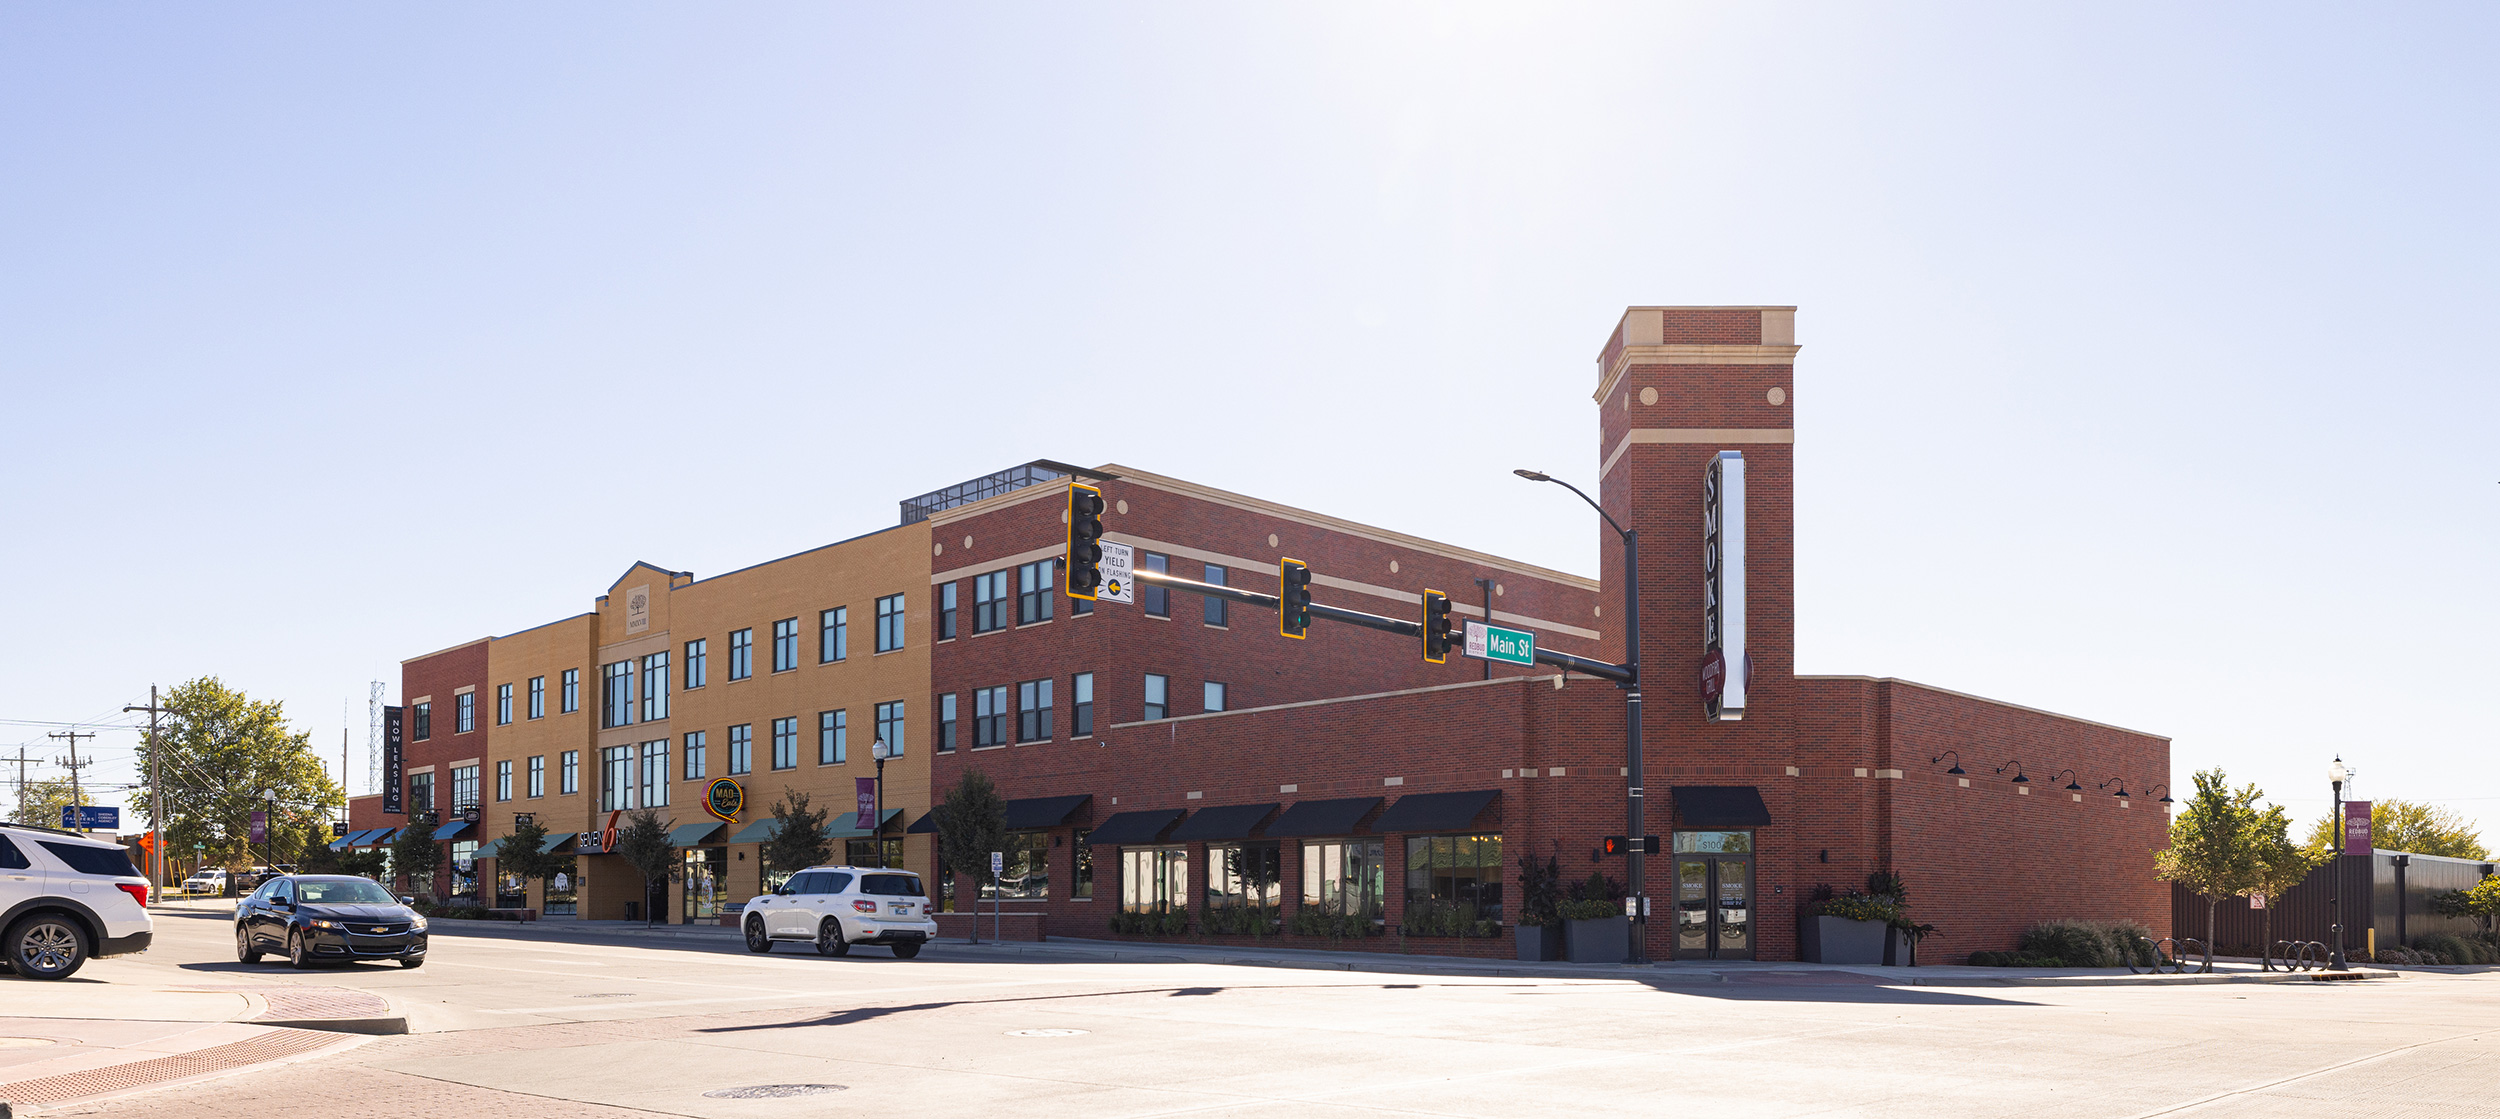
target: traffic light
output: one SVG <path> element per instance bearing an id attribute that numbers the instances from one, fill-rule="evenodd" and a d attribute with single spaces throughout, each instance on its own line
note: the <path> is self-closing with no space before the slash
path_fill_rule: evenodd
<path id="1" fill-rule="evenodd" d="M 1451 643 L 1450 599 L 1444 592 L 1428 589 L 1423 592 L 1423 615 L 1422 624 L 1423 660 L 1436 664 L 1445 663 Z"/>
<path id="2" fill-rule="evenodd" d="M 1311 577 L 1307 564 L 1290 558 L 1279 560 L 1279 626 L 1281 635 L 1296 639 L 1304 638 L 1310 623 L 1311 595 L 1309 589 Z"/>
<path id="3" fill-rule="evenodd" d="M 1628 836 L 1605 836 L 1602 841 L 1601 854 L 1609 857 L 1627 855 L 1637 846 L 1644 854 L 1659 854 L 1661 849 L 1659 837 L 1653 835 L 1641 837 L 1637 844 Z"/>
<path id="4" fill-rule="evenodd" d="M 1099 567 L 1102 551 L 1099 541 L 1103 533 L 1101 518 L 1105 505 L 1099 488 L 1081 483 L 1071 483 L 1069 493 L 1069 541 L 1065 567 L 1067 592 L 1071 597 L 1090 600 L 1095 599 L 1101 576 Z"/>

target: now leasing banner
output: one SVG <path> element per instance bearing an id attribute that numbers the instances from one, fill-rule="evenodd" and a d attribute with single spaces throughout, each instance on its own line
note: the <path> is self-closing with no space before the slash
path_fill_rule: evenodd
<path id="1" fill-rule="evenodd" d="M 387 815 L 399 815 L 404 813 L 404 767 L 402 725 L 402 707 L 386 705 L 383 709 L 383 803 L 382 812 Z"/>

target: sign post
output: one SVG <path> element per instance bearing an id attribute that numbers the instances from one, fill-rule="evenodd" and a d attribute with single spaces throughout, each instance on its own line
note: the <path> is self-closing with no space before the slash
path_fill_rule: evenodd
<path id="1" fill-rule="evenodd" d="M 992 851 L 991 856 L 991 869 L 993 884 L 993 932 L 994 940 L 1003 940 L 1002 926 L 1003 884 L 1001 877 L 1003 873 L 1003 852 Z"/>
<path id="2" fill-rule="evenodd" d="M 1534 665 L 1535 639 L 1534 632 L 1493 625 L 1484 622 L 1468 621 L 1465 626 L 1464 656 L 1476 659 L 1528 666 Z"/>

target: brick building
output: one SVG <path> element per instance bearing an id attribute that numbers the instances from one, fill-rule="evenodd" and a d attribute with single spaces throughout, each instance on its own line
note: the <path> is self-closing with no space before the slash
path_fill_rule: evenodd
<path id="1" fill-rule="evenodd" d="M 1308 562 L 1319 602 L 1411 619 L 1426 588 L 1450 593 L 1460 616 L 1535 631 L 1539 647 L 1611 663 L 1624 659 L 1623 554 L 1609 530 L 1597 581 L 1129 468 L 1036 463 L 904 502 L 903 525 L 709 580 L 637 564 L 585 615 L 408 661 L 402 695 L 433 703 L 431 735 L 409 738 L 408 773 L 479 792 L 489 841 L 531 809 L 559 831 L 595 835 L 614 810 L 648 804 L 668 810 L 694 884 L 645 900 L 610 857 L 582 847 L 575 911 L 609 918 L 646 903 L 678 920 L 736 919 L 736 902 L 766 884 L 756 821 L 785 786 L 845 803 L 865 750 L 813 749 L 838 712 L 879 723 L 905 751 L 888 770 L 884 851 L 941 882 L 950 909 L 971 909 L 974 886 L 940 866 L 931 805 L 967 771 L 981 770 L 1010 798 L 1008 864 L 995 905 L 1028 934 L 1229 937 L 1446 954 L 1510 954 L 1521 855 L 1556 859 L 1566 880 L 1625 876 L 1624 860 L 1594 853 L 1600 836 L 1625 832 L 1625 690 L 1591 675 L 1463 660 L 1423 663 L 1414 639 L 1324 622 L 1301 642 L 1279 637 L 1273 611 L 1147 587 L 1133 604 L 1085 603 L 1058 592 L 1071 472 L 1101 485 L 1109 537 L 1135 547 L 1140 565 L 1192 580 L 1273 591 L 1279 558 Z M 2008 945 L 2025 922 L 2056 916 L 2125 917 L 2167 930 L 2167 895 L 2150 873 L 2167 814 L 2141 795 L 2168 781 L 2168 740 L 1904 681 L 1795 675 L 1793 660 L 1793 308 L 1631 308 L 1598 355 L 1596 464 L 1596 502 L 1638 536 L 1647 830 L 1669 844 L 1648 866 L 1650 956 L 1795 958 L 1798 908 L 1821 887 L 1851 889 L 1882 868 L 1907 877 L 1939 958 Z M 1703 484 L 1714 466 L 1741 485 L 1741 554 L 1706 591 L 1704 530 Z M 844 659 L 823 655 L 838 610 L 874 607 L 896 624 L 894 647 Z M 1717 648 L 1740 719 L 1712 720 L 1703 704 L 1705 594 L 1730 638 Z M 723 824 L 698 809 L 702 784 L 725 774 L 750 787 L 746 812 Z M 574 671 L 580 710 L 532 704 Z M 732 774 L 722 752 L 739 727 L 757 760 Z M 471 729 L 441 732 L 446 703 L 475 704 Z M 743 631 L 754 680 L 722 676 Z M 352 826 L 388 827 L 362 798 Z M 669 691 L 650 709 L 653 656 Z M 505 688 L 530 715 L 503 722 Z M 852 820 L 856 859 L 878 852 Z"/>

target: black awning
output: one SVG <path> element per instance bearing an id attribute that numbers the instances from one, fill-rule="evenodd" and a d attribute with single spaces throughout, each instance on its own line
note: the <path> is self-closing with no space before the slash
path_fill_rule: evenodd
<path id="1" fill-rule="evenodd" d="M 1766 826 L 1773 821 L 1756 786 L 1674 786 L 1670 791 L 1679 826 L 1687 828 L 1732 828 Z"/>
<path id="2" fill-rule="evenodd" d="M 1249 838 L 1278 807 L 1277 802 L 1263 804 L 1223 806 L 1197 809 L 1170 837 L 1175 841 L 1222 841 Z"/>
<path id="3" fill-rule="evenodd" d="M 1086 842 L 1092 845 L 1139 845 L 1160 842 L 1163 834 L 1184 814 L 1181 809 L 1134 811 L 1113 814 L 1090 832 Z"/>
<path id="4" fill-rule="evenodd" d="M 1268 837 L 1317 837 L 1351 835 L 1360 820 L 1383 802 L 1381 797 L 1296 802 L 1265 829 Z"/>
<path id="5" fill-rule="evenodd" d="M 1402 797 L 1380 816 L 1371 829 L 1376 833 L 1402 833 L 1463 830 L 1472 827 L 1475 819 L 1499 794 L 1499 790 L 1412 794 Z"/>
<path id="6" fill-rule="evenodd" d="M 1070 816 L 1090 799 L 1090 793 L 1070 796 L 1032 798 L 1011 800 L 1006 803 L 1006 829 L 1013 831 L 1049 829 L 1064 826 Z"/>
<path id="7" fill-rule="evenodd" d="M 934 807 L 906 829 L 906 834 L 929 834 L 937 832 L 943 807 Z"/>

